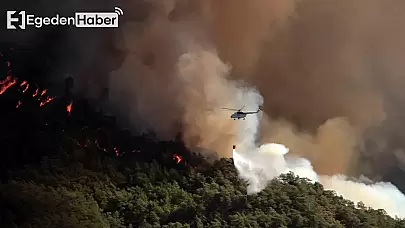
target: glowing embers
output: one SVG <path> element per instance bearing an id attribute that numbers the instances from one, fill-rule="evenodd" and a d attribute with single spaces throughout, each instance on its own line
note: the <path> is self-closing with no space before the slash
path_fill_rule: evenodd
<path id="1" fill-rule="evenodd" d="M 173 160 L 175 160 L 178 165 L 183 159 L 180 155 L 174 154 L 173 155 Z"/>

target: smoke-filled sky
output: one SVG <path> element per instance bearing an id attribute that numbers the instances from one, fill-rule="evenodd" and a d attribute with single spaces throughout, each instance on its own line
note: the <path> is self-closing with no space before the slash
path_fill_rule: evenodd
<path id="1" fill-rule="evenodd" d="M 156 130 L 162 136 L 172 136 L 181 129 L 187 145 L 217 152 L 222 156 L 230 156 L 229 148 L 235 140 L 235 123 L 228 117 L 231 113 L 218 109 L 222 107 L 239 108 L 246 105 L 245 111 L 256 110 L 242 97 L 234 97 L 233 88 L 251 85 L 259 90 L 263 97 L 263 109 L 266 114 L 262 119 L 260 139 L 264 142 L 274 142 L 286 144 L 293 153 L 302 155 L 310 159 L 318 172 L 325 174 L 345 173 L 387 176 L 393 167 L 397 167 L 398 158 L 403 152 L 394 149 L 403 146 L 395 138 L 401 137 L 401 102 L 404 66 L 405 29 L 402 25 L 405 3 L 400 0 L 343 1 L 333 0 L 270 1 L 266 0 L 246 1 L 241 0 L 205 1 L 156 1 L 147 1 L 148 16 L 142 20 L 128 23 L 122 28 L 123 39 L 117 42 L 117 46 L 130 52 L 120 69 L 110 75 L 110 97 L 120 114 L 129 117 L 135 125 Z M 136 9 L 132 9 L 134 14 L 140 14 Z"/>
<path id="2" fill-rule="evenodd" d="M 405 16 L 405 2 L 401 0 L 219 0 L 155 0 L 87 2 L 83 3 L 71 0 L 64 5 L 47 2 L 32 4 L 31 9 L 36 10 L 48 7 L 47 15 L 55 8 L 62 12 L 77 9 L 112 9 L 116 2 L 125 11 L 120 30 L 64 30 L 58 41 L 50 42 L 51 38 L 56 39 L 49 30 L 26 31 L 21 42 L 52 50 L 59 62 L 50 74 L 73 74 L 79 91 L 96 98 L 105 86 L 109 88 L 109 106 L 114 113 L 138 130 L 153 129 L 161 138 L 172 138 L 179 132 L 183 133 L 184 140 L 190 148 L 217 153 L 221 156 L 231 156 L 230 146 L 237 141 L 238 128 L 236 122 L 228 117 L 233 113 L 220 109 L 224 107 L 237 109 L 246 106 L 244 111 L 255 111 L 257 103 L 262 103 L 264 112 L 261 116 L 259 140 L 263 143 L 282 143 L 289 147 L 292 154 L 300 155 L 309 159 L 317 172 L 324 175 L 341 174 L 359 175 L 364 174 L 372 178 L 381 178 L 395 181 L 405 168 L 403 137 L 405 133 L 401 125 L 404 112 L 402 101 L 405 72 L 405 30 L 403 23 Z M 249 91 L 256 88 L 263 97 L 251 97 Z M 7 31 L 4 37 L 14 37 Z"/>

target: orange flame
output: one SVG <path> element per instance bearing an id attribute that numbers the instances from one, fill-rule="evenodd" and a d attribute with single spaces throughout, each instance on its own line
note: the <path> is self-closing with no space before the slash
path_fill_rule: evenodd
<path id="1" fill-rule="evenodd" d="M 17 82 L 16 78 L 15 78 L 11 76 L 7 76 L 5 80 L 0 81 L 1 88 L 0 86 L 0 95 L 4 93 L 7 89 L 16 84 Z"/>
<path id="2" fill-rule="evenodd" d="M 71 113 L 72 107 L 73 102 L 72 101 L 67 105 L 66 109 L 68 113 Z"/>
<path id="3" fill-rule="evenodd" d="M 28 89 L 29 87 L 29 84 L 26 84 L 26 86 L 24 90 L 23 91 L 24 94 Z"/>
<path id="4" fill-rule="evenodd" d="M 174 160 L 176 160 L 177 164 L 181 162 L 183 159 L 182 157 L 176 154 L 174 154 L 173 157 Z"/>
<path id="5" fill-rule="evenodd" d="M 47 89 L 45 89 L 41 92 L 41 96 L 43 96 L 47 91 Z"/>
<path id="6" fill-rule="evenodd" d="M 16 106 L 16 108 L 19 108 L 22 103 L 23 102 L 19 101 L 18 102 Z"/>
<path id="7" fill-rule="evenodd" d="M 47 97 L 45 100 L 40 103 L 40 105 L 41 107 L 48 103 L 54 99 L 53 97 Z"/>
<path id="8" fill-rule="evenodd" d="M 39 92 L 39 91 L 38 87 L 33 95 L 33 97 L 37 96 Z"/>
<path id="9" fill-rule="evenodd" d="M 25 86 L 23 85 L 27 84 L 27 81 L 23 81 L 20 85 L 21 86 Z"/>

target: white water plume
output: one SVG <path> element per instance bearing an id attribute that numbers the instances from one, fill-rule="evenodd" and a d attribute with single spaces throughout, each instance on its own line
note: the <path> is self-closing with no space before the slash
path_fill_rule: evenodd
<path id="1" fill-rule="evenodd" d="M 259 115 L 252 115 L 245 119 L 248 121 L 240 121 L 238 140 L 242 143 L 243 147 L 238 146 L 233 151 L 234 164 L 239 173 L 240 177 L 248 181 L 248 194 L 258 193 L 266 187 L 270 180 L 277 177 L 281 174 L 291 172 L 300 177 L 309 179 L 315 182 L 319 182 L 328 190 L 333 190 L 343 197 L 356 203 L 361 201 L 366 206 L 376 209 L 384 209 L 390 215 L 405 218 L 405 195 L 398 190 L 393 184 L 381 182 L 370 184 L 366 184 L 349 180 L 343 175 L 326 176 L 317 174 L 314 170 L 309 160 L 302 158 L 288 155 L 289 150 L 285 145 L 272 143 L 264 144 L 259 147 L 255 146 L 255 140 L 259 125 Z"/>

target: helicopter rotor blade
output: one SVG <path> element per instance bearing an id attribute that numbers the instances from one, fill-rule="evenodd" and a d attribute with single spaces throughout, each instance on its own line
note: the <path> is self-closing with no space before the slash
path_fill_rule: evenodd
<path id="1" fill-rule="evenodd" d="M 221 109 L 234 111 L 238 111 L 240 110 L 226 108 L 223 108 Z"/>
<path id="2" fill-rule="evenodd" d="M 241 111 L 245 106 L 244 106 L 238 110 L 236 111 Z"/>

